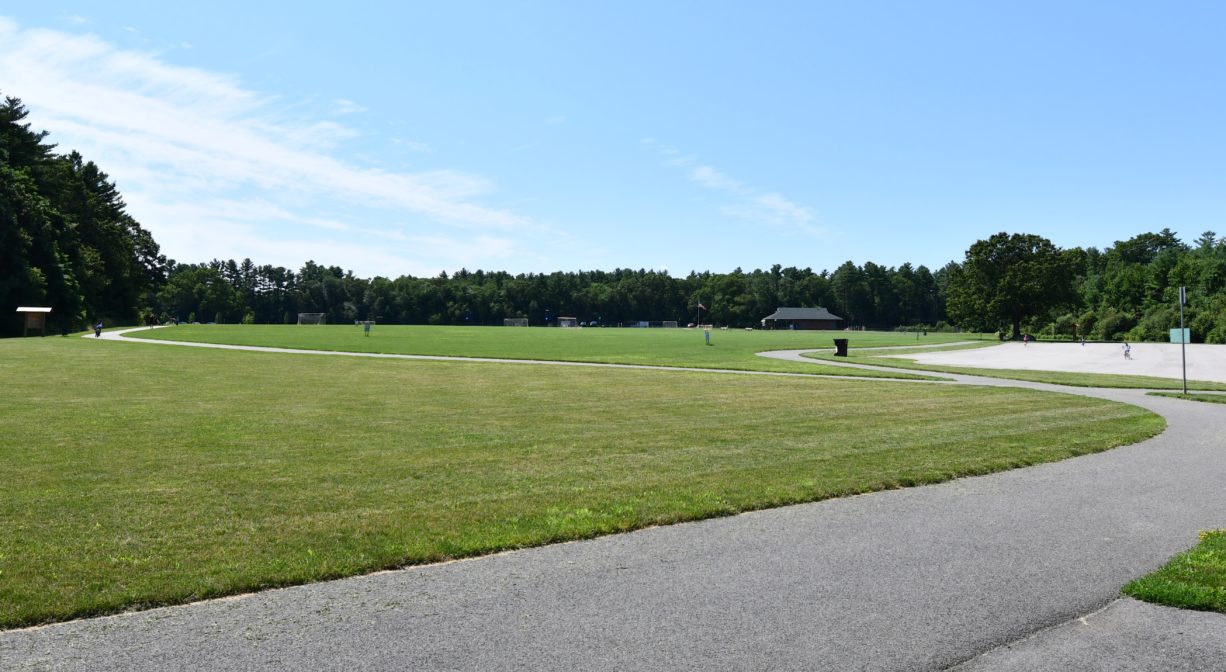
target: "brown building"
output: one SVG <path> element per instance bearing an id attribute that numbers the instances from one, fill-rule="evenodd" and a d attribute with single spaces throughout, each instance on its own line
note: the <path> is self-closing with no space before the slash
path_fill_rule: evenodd
<path id="1" fill-rule="evenodd" d="M 773 314 L 762 319 L 762 328 L 771 329 L 826 330 L 836 330 L 841 328 L 842 318 L 821 307 L 815 308 L 781 307 Z"/>

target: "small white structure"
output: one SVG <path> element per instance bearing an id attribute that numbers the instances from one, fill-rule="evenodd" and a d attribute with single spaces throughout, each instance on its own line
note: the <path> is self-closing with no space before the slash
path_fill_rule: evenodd
<path id="1" fill-rule="evenodd" d="M 557 323 L 559 327 L 567 328 L 578 327 L 578 319 L 575 317 L 563 317 L 561 316 L 557 318 Z"/>
<path id="2" fill-rule="evenodd" d="M 521 327 L 529 327 L 528 318 L 504 318 L 504 326 Z"/>
<path id="3" fill-rule="evenodd" d="M 27 336 L 30 329 L 37 329 L 41 331 L 41 335 L 46 336 L 46 317 L 53 309 L 49 307 L 29 307 L 24 306 L 16 308 L 16 312 L 24 314 L 23 336 Z"/>

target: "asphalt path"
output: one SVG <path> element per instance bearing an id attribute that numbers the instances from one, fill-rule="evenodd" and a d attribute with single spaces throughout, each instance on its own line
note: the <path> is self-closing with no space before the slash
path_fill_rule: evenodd
<path id="1" fill-rule="evenodd" d="M 952 375 L 959 383 L 1018 386 L 1095 396 L 1141 405 L 1167 417 L 1168 431 L 1145 442 L 1071 460 L 936 485 L 870 494 L 447 563 L 179 606 L 0 633 L 0 669 L 9 670 L 621 670 L 625 669 L 734 670 L 1226 670 L 1226 616 L 1154 607 L 1119 598 L 1119 587 L 1197 542 L 1197 531 L 1226 524 L 1226 407 L 1155 397 L 1133 390 L 1078 389 Z"/>

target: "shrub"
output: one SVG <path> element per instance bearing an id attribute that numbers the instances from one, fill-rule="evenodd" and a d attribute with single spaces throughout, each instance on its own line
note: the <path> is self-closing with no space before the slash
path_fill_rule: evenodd
<path id="1" fill-rule="evenodd" d="M 1134 315 L 1109 308 L 1097 323 L 1095 333 L 1101 340 L 1122 340 L 1130 329 L 1137 323 Z"/>

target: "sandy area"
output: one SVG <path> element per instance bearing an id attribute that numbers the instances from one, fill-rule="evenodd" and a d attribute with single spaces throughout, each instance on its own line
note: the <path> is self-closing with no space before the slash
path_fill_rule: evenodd
<path id="1" fill-rule="evenodd" d="M 924 363 L 989 368 L 1037 370 L 1141 375 L 1181 379 L 1180 345 L 1165 343 L 1132 343 L 1131 360 L 1124 359 L 1122 344 L 1100 343 L 1049 343 L 1037 342 L 1025 346 L 1020 343 L 1007 343 L 987 348 L 957 351 L 898 355 Z M 1226 382 L 1226 345 L 1188 344 L 1186 348 L 1188 380 Z"/>

